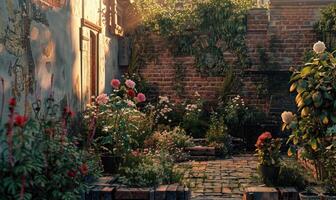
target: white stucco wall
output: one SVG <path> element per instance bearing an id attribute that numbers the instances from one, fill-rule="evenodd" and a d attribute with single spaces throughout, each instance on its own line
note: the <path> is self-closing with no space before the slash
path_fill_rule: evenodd
<path id="1" fill-rule="evenodd" d="M 23 84 L 19 87 L 14 82 L 18 79 L 14 75 L 9 73 L 9 66 L 14 63 L 17 57 L 10 54 L 4 42 L 0 40 L 0 75 L 5 81 L 5 102 L 7 103 L 9 98 L 14 95 L 13 88 L 19 88 L 20 98 L 18 98 L 21 114 L 25 107 L 28 113 L 31 112 L 31 103 L 37 98 L 45 99 L 51 92 L 51 77 L 54 76 L 54 84 L 52 90 L 57 101 L 66 100 L 67 104 L 75 110 L 79 111 L 86 103 L 84 99 L 85 94 L 83 90 L 87 87 L 88 80 L 82 76 L 83 72 L 90 70 L 84 68 L 82 64 L 81 43 L 80 39 L 81 31 L 81 18 L 83 17 L 96 24 L 102 26 L 102 31 L 99 35 L 99 93 L 110 91 L 109 83 L 111 79 L 118 76 L 117 43 L 115 36 L 110 35 L 104 24 L 104 17 L 101 12 L 105 6 L 103 0 L 68 0 L 66 5 L 61 8 L 45 8 L 43 12 L 46 14 L 49 25 L 49 27 L 37 22 L 32 22 L 30 29 L 30 42 L 32 49 L 33 58 L 36 66 L 34 70 L 35 76 L 35 89 L 33 93 L 28 93 L 28 105 L 24 106 L 25 92 Z M 14 17 L 13 13 L 18 7 L 17 0 L 2 0 L 0 3 L 0 38 L 4 37 L 4 31 L 8 24 L 8 16 Z M 27 60 L 24 55 L 20 60 L 25 69 L 25 63 Z M 22 83 L 24 78 L 20 77 L 22 73 L 18 73 L 21 80 L 15 82 Z M 0 94 L 0 102 L 2 101 Z"/>

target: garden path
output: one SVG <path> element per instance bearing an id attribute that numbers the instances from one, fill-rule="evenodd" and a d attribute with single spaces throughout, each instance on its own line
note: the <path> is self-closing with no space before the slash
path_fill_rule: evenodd
<path id="1" fill-rule="evenodd" d="M 254 186 L 258 185 L 256 179 L 254 178 L 257 174 L 257 158 L 251 154 L 245 154 L 243 155 L 238 155 L 228 159 L 205 161 L 193 161 L 182 163 L 181 166 L 185 166 L 187 170 L 185 171 L 184 179 L 188 184 L 192 192 L 192 200 L 217 200 L 221 199 L 230 200 L 241 200 L 245 188 L 249 186 Z"/>

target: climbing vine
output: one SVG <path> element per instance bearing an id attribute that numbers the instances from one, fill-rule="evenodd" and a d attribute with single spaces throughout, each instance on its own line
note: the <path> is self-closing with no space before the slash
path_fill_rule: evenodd
<path id="1" fill-rule="evenodd" d="M 183 80 L 184 81 L 186 76 L 185 74 L 186 72 L 185 68 L 181 62 L 176 62 L 174 66 L 175 71 L 174 76 L 174 87 L 177 95 L 181 98 L 185 91 Z"/>
<path id="2" fill-rule="evenodd" d="M 247 52 L 245 44 L 246 22 L 246 11 L 252 5 L 245 2 L 248 0 L 211 0 L 207 1 L 193 0 L 188 3 L 181 4 L 176 0 L 166 0 L 159 3 L 155 0 L 136 0 L 134 4 L 134 10 L 142 16 L 141 28 L 145 27 L 147 31 L 158 34 L 166 40 L 170 50 L 175 57 L 182 56 L 194 56 L 197 70 L 204 76 L 224 76 L 230 67 L 235 66 L 244 66 L 248 65 Z M 234 62 L 230 61 L 225 58 L 225 53 L 233 54 L 236 58 Z"/>
<path id="3" fill-rule="evenodd" d="M 336 49 L 336 3 L 335 3 L 328 6 L 321 11 L 321 15 L 320 19 L 315 25 L 315 30 L 318 34 L 321 40 L 325 42 L 327 47 L 331 51 Z"/>

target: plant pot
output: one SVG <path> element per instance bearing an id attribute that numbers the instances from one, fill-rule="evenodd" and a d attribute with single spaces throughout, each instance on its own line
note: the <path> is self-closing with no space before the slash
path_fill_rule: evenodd
<path id="1" fill-rule="evenodd" d="M 301 193 L 299 193 L 300 200 L 320 200 L 320 198 L 318 194 L 311 192 L 312 193 L 303 192 Z"/>
<path id="2" fill-rule="evenodd" d="M 259 167 L 262 177 L 264 184 L 269 185 L 274 185 L 277 181 L 279 175 L 280 167 L 278 166 L 272 166 L 260 165 Z"/>
<path id="3" fill-rule="evenodd" d="M 323 193 L 320 195 L 321 199 L 322 200 L 336 200 L 336 194 L 327 193 Z"/>
<path id="4" fill-rule="evenodd" d="M 119 168 L 122 161 L 122 157 L 118 156 L 111 156 L 103 155 L 102 157 L 101 155 L 101 160 L 103 168 L 104 173 L 113 174 L 117 172 Z"/>

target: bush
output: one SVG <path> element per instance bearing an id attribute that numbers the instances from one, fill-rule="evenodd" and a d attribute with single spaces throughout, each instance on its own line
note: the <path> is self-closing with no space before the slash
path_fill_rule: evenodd
<path id="1" fill-rule="evenodd" d="M 163 149 L 167 151 L 173 158 L 175 161 L 179 161 L 184 160 L 187 158 L 187 153 L 185 152 L 185 148 L 188 147 L 194 146 L 194 144 L 191 137 L 186 135 L 185 131 L 179 127 L 175 127 L 172 131 L 169 131 L 165 130 L 160 132 L 160 131 L 155 132 L 145 143 L 146 143 L 146 147 L 151 149 L 158 150 Z"/>
<path id="2" fill-rule="evenodd" d="M 9 108 L 10 112 L 9 119 L 5 127 L 0 130 L 0 196 L 9 199 L 49 199 L 53 200 L 66 199 L 77 199 L 89 188 L 88 176 L 99 176 L 99 168 L 96 156 L 88 151 L 83 149 L 78 148 L 76 138 L 70 137 L 68 130 L 68 125 L 73 114 L 68 108 L 64 109 L 61 115 L 57 115 L 55 108 L 59 108 L 50 97 L 45 103 L 46 107 L 37 107 L 35 110 L 36 118 L 29 118 L 18 114 L 14 111 L 16 104 L 15 99 L 11 99 Z"/>
<path id="3" fill-rule="evenodd" d="M 173 160 L 168 152 L 164 151 L 148 152 L 144 152 L 134 151 L 130 155 L 126 157 L 126 161 L 123 167 L 121 167 L 120 172 L 121 177 L 119 179 L 121 183 L 129 186 L 136 187 L 153 187 L 157 186 L 161 184 L 167 184 L 176 183 L 180 182 L 182 178 L 182 174 L 175 170 Z"/>
<path id="4" fill-rule="evenodd" d="M 220 155 L 221 156 L 226 156 L 230 154 L 232 146 L 231 139 L 230 135 L 228 133 L 228 129 L 224 122 L 224 121 L 223 117 L 218 117 L 217 113 L 213 113 L 211 117 L 210 127 L 206 134 L 206 138 L 209 145 L 216 148 Z"/>

